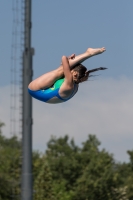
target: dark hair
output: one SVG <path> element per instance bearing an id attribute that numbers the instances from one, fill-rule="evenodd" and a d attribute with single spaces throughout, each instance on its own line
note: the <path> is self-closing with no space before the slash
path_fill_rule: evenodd
<path id="1" fill-rule="evenodd" d="M 96 71 L 108 69 L 103 67 L 92 69 L 87 71 L 87 68 L 83 65 L 79 63 L 76 65 L 75 65 L 73 70 L 79 73 L 78 74 L 78 75 L 76 83 L 77 83 L 77 84 L 82 82 L 87 81 L 90 76 L 90 73 L 92 73 Z"/>
<path id="2" fill-rule="evenodd" d="M 85 72 L 87 72 L 87 68 L 83 65 L 79 63 L 79 64 L 76 65 L 73 70 L 79 73 L 78 74 L 78 75 L 76 83 L 80 83 L 84 81 L 88 80 L 89 74 Z"/>

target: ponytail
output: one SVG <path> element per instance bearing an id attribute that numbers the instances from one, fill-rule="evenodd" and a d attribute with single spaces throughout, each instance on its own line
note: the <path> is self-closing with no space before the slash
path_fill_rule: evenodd
<path id="1" fill-rule="evenodd" d="M 74 71 L 80 72 L 79 73 L 79 75 L 77 80 L 76 83 L 80 83 L 86 81 L 87 81 L 90 76 L 90 74 L 96 71 L 108 69 L 104 67 L 96 68 L 92 69 L 87 71 L 87 68 L 81 64 L 77 64 L 79 65 L 75 66 Z"/>

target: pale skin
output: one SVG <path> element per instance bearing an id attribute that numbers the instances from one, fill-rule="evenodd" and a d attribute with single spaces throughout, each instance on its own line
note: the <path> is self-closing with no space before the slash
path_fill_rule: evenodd
<path id="1" fill-rule="evenodd" d="M 63 98 L 67 98 L 72 93 L 74 85 L 74 80 L 76 80 L 77 74 L 78 72 L 73 71 L 75 70 L 71 70 L 76 64 L 81 63 L 91 57 L 102 53 L 106 50 L 103 46 L 102 48 L 98 48 L 94 49 L 93 48 L 89 48 L 83 53 L 79 55 L 75 56 L 75 54 L 72 54 L 70 57 L 62 56 L 61 65 L 56 69 L 43 75 L 36 79 L 31 82 L 28 87 L 30 90 L 34 90 L 34 91 L 48 88 L 52 86 L 57 80 L 64 76 L 65 78 L 64 82 L 63 83 L 60 88 L 59 93 Z"/>

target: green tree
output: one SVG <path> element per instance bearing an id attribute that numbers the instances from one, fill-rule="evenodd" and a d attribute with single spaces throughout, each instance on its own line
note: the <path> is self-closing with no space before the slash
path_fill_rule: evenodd
<path id="1" fill-rule="evenodd" d="M 99 150 L 100 141 L 93 135 L 89 135 L 87 140 L 83 143 L 81 148 L 76 146 L 74 140 L 69 141 L 68 135 L 63 138 L 58 138 L 52 137 L 48 144 L 47 157 L 50 166 L 54 181 L 56 194 L 58 194 L 58 199 L 60 200 L 62 195 L 64 199 L 75 200 L 90 199 L 88 200 L 99 199 L 114 200 L 118 199 L 118 194 L 120 197 L 120 192 L 119 188 L 122 183 L 121 176 L 118 172 L 117 165 L 114 160 L 112 155 L 104 150 Z M 117 188 L 117 193 L 113 191 Z"/>
<path id="2" fill-rule="evenodd" d="M 0 134 L 2 134 L 2 128 L 5 124 L 4 123 L 0 121 Z"/>
<path id="3" fill-rule="evenodd" d="M 133 200 L 133 151 L 127 151 L 128 154 L 130 158 L 130 162 L 129 165 L 130 169 L 126 184 L 127 184 L 127 192 L 129 200 Z"/>
<path id="4" fill-rule="evenodd" d="M 115 197 L 120 200 L 129 200 L 127 193 L 127 187 L 123 187 L 119 188 L 114 188 L 113 191 Z"/>
<path id="5" fill-rule="evenodd" d="M 43 162 L 42 168 L 41 166 L 40 171 L 34 183 L 34 199 L 37 200 L 55 200 L 53 186 L 53 182 L 51 172 L 48 164 L 46 160 L 46 159 L 43 158 L 42 160 Z"/>
<path id="6" fill-rule="evenodd" d="M 49 164 L 52 171 L 53 179 L 57 182 L 63 180 L 65 180 L 66 184 L 66 189 L 68 189 L 72 188 L 77 178 L 79 177 L 80 173 L 80 163 L 79 163 L 77 158 L 78 156 L 79 149 L 75 144 L 73 140 L 70 141 L 70 144 L 68 136 L 66 136 L 63 138 L 56 139 L 55 137 L 51 139 L 48 143 L 48 149 L 46 153 Z"/>
<path id="7" fill-rule="evenodd" d="M 86 141 L 79 147 L 75 144 L 74 139 L 69 140 L 69 138 L 66 134 L 66 136 L 58 138 L 52 137 L 48 143 L 48 147 L 45 154 L 40 153 L 34 150 L 32 159 L 33 163 L 34 192 L 34 199 L 38 200 L 42 199 L 47 200 L 95 200 L 133 200 L 133 151 L 127 151 L 130 158 L 130 163 L 118 163 L 114 160 L 113 156 L 104 150 L 99 150 L 100 143 L 95 135 L 89 135 Z M 20 192 L 20 188 L 21 160 L 21 141 L 16 137 L 7 138 L 2 135 L 2 128 L 4 125 L 4 123 L 0 122 L 0 200 L 19 199 Z"/>
<path id="8" fill-rule="evenodd" d="M 77 181 L 76 199 L 79 200 L 77 199 L 83 200 L 81 199 L 92 200 L 97 199 L 102 200 L 106 199 L 107 200 L 115 200 L 112 189 L 117 187 L 118 179 L 119 178 L 117 173 L 115 172 L 114 171 L 114 162 L 112 156 L 110 156 L 107 152 L 103 151 L 102 151 L 98 153 L 93 151 L 90 160 L 90 161 L 88 164 L 85 168 L 82 175 Z"/>
<path id="9" fill-rule="evenodd" d="M 19 184 L 20 180 L 20 155 L 21 143 L 22 142 L 18 141 L 17 137 L 7 138 L 2 135 L 1 128 L 0 130 L 0 170 L 0 196 L 3 200 L 10 199 L 14 196 L 14 199 L 17 199 L 20 192 L 20 188 Z M 3 123 L 1 123 L 2 125 L 3 127 Z"/>
<path id="10" fill-rule="evenodd" d="M 33 151 L 32 156 L 32 171 L 34 179 L 35 181 L 38 176 L 40 172 L 40 168 L 41 170 L 43 163 L 44 165 L 43 158 L 43 154 L 37 151 Z"/>
<path id="11" fill-rule="evenodd" d="M 73 139 L 69 141 L 69 138 L 66 134 L 66 136 L 58 138 L 58 140 L 56 137 L 52 137 L 48 143 L 48 148 L 46 152 L 47 159 L 49 163 L 52 174 L 53 179 L 54 183 L 54 188 L 56 195 L 56 199 L 60 200 L 64 199 L 65 200 L 73 199 L 72 198 L 74 195 L 74 185 L 78 177 L 80 176 L 81 172 L 80 153 L 80 148 L 77 147 Z"/>

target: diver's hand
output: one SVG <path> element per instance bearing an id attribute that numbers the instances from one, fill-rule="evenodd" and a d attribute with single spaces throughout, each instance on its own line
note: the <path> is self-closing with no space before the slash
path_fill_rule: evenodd
<path id="1" fill-rule="evenodd" d="M 73 59 L 75 58 L 75 54 L 71 54 L 73 55 L 67 57 L 68 60 Z M 62 61 L 61 64 L 62 66 Z"/>
<path id="2" fill-rule="evenodd" d="M 69 59 L 74 59 L 75 58 L 75 54 L 72 54 L 72 55 L 67 58 Z"/>

